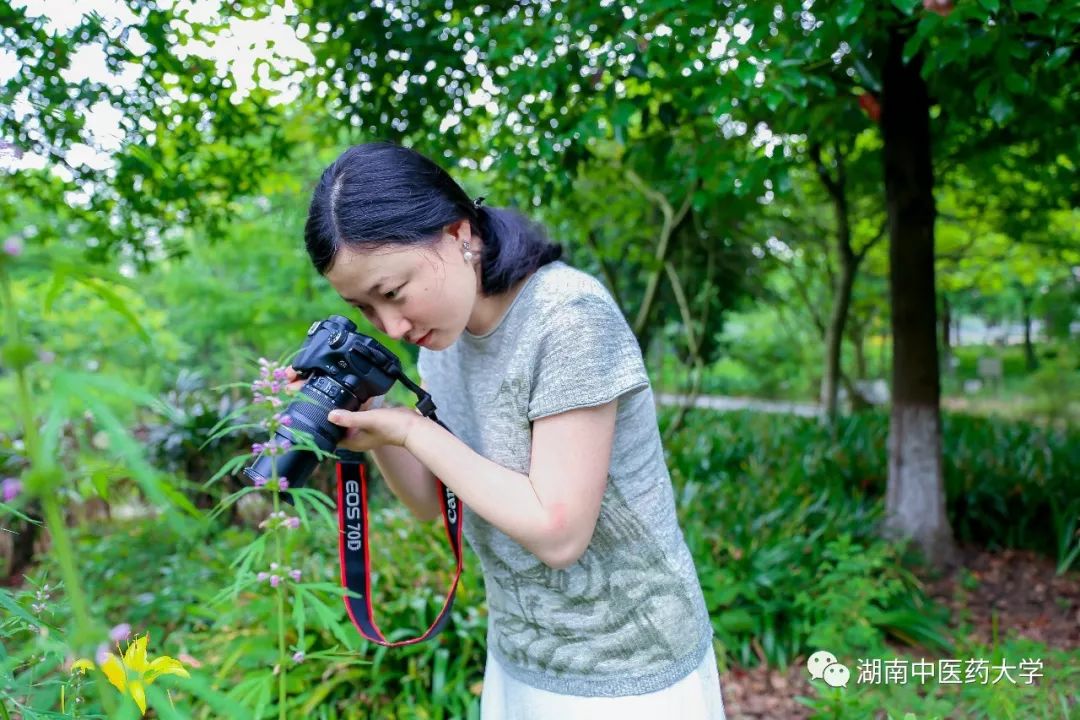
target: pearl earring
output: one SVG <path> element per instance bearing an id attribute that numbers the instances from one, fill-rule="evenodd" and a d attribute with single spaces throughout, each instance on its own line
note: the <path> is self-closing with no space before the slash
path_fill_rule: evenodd
<path id="1" fill-rule="evenodd" d="M 464 248 L 465 250 L 463 254 L 464 259 L 467 263 L 471 262 L 474 257 L 474 253 L 470 249 L 469 245 L 469 241 L 464 241 Z"/>

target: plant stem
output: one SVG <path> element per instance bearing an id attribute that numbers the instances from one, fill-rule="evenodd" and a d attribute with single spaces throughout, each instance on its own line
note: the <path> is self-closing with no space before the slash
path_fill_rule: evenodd
<path id="1" fill-rule="evenodd" d="M 286 720 L 286 680 L 285 641 L 284 602 L 284 590 L 279 586 L 277 593 L 278 633 L 279 655 L 279 681 L 278 685 L 279 703 L 279 716 L 280 720 Z"/>
<path id="2" fill-rule="evenodd" d="M 93 642 L 90 613 L 77 568 L 73 559 L 74 553 L 54 487 L 37 488 L 40 495 L 46 528 L 50 535 L 61 573 L 66 593 L 72 607 L 75 625 L 74 650 L 80 653 Z M 16 383 L 18 399 L 18 420 L 22 427 L 24 445 L 31 472 L 44 469 L 48 462 L 41 454 L 29 380 L 25 368 L 20 365 L 16 367 Z M 23 341 L 11 290 L 10 280 L 6 271 L 0 267 L 0 282 L 9 342 L 17 344 Z M 113 717 L 115 708 L 111 697 L 104 687 L 106 678 L 98 668 L 98 689 L 108 716 Z M 54 481 L 52 474 L 46 474 L 45 479 Z M 7 710 L 0 704 L 6 718 Z"/>
<path id="3" fill-rule="evenodd" d="M 75 643 L 77 649 L 91 641 L 91 635 L 88 606 L 82 591 L 81 584 L 73 559 L 74 554 L 61 511 L 54 495 L 48 494 L 40 498 L 47 527 L 51 535 L 53 548 L 56 552 L 58 562 L 68 597 L 71 603 L 76 626 Z"/>
<path id="4" fill-rule="evenodd" d="M 279 720 L 286 720 L 286 666 L 286 653 L 284 591 L 284 578 L 279 579 L 279 585 L 276 589 L 277 601 L 279 665 L 278 690 Z M 274 529 L 275 554 L 279 573 L 285 568 L 280 529 Z M 278 491 L 272 493 L 274 514 L 280 510 L 280 499 Z M 273 483 L 277 484 L 276 460 L 272 466 Z"/>

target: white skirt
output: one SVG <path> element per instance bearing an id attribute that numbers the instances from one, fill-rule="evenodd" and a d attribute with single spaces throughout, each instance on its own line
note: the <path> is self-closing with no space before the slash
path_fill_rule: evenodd
<path id="1" fill-rule="evenodd" d="M 481 702 L 481 720 L 594 720 L 612 718 L 623 720 L 656 720 L 662 718 L 685 720 L 725 720 L 717 666 L 714 653 L 710 648 L 701 664 L 687 676 L 668 687 L 649 694 L 615 697 L 589 697 L 560 694 L 532 687 L 509 676 L 491 653 L 487 654 Z"/>

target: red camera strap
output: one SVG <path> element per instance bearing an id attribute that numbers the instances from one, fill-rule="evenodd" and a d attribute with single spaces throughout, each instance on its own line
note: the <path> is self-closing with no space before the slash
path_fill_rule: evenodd
<path id="1" fill-rule="evenodd" d="M 369 540 L 367 468 L 363 461 L 337 462 L 337 480 L 339 536 L 339 553 L 342 585 L 352 592 L 344 597 L 346 608 L 353 623 L 365 638 L 382 646 L 395 647 L 422 642 L 440 632 L 448 619 L 463 566 L 461 541 L 463 506 L 452 491 L 439 481 L 442 514 L 450 545 L 456 559 L 456 571 L 441 611 L 426 632 L 417 637 L 393 642 L 386 639 L 375 622 L 371 600 L 371 584 Z"/>

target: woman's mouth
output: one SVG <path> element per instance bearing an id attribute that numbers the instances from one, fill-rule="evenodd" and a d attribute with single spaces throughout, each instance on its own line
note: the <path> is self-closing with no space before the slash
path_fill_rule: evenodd
<path id="1" fill-rule="evenodd" d="M 425 335 L 419 338 L 414 343 L 419 346 L 423 345 L 430 337 L 433 331 L 429 331 Z"/>

